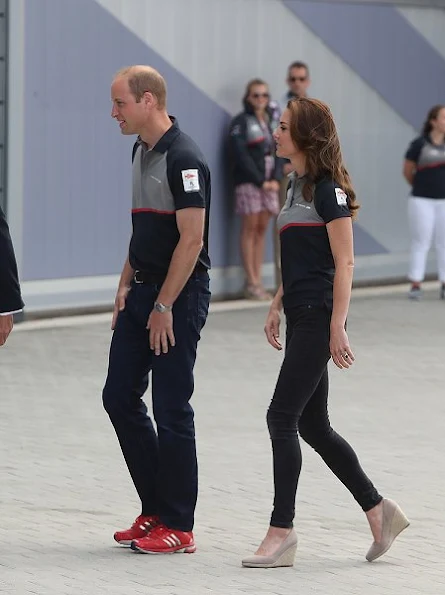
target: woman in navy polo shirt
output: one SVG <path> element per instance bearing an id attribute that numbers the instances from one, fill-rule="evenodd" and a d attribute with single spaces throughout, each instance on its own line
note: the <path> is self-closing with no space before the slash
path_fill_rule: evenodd
<path id="1" fill-rule="evenodd" d="M 330 427 L 328 412 L 328 362 L 331 357 L 339 368 L 349 368 L 354 359 L 345 328 L 351 292 L 354 259 L 352 219 L 358 207 L 349 176 L 343 164 L 340 146 L 332 115 L 327 105 L 315 99 L 297 98 L 289 101 L 274 136 L 277 144 L 277 155 L 290 160 L 296 173 L 290 183 L 285 204 L 278 218 L 281 245 L 282 283 L 271 305 L 265 327 L 268 342 L 277 350 L 283 349 L 279 337 L 280 311 L 283 306 L 286 319 L 286 352 L 267 417 L 272 446 L 275 495 L 269 531 L 255 554 L 243 560 L 243 565 L 251 567 L 293 566 L 298 537 L 293 529 L 296 491 L 302 463 L 298 434 L 313 448 L 350 492 L 367 516 L 374 540 L 366 556 L 368 561 L 373 561 L 387 551 L 396 537 L 410 523 L 396 503 L 381 496 L 363 470 L 353 448 Z"/>
<path id="2" fill-rule="evenodd" d="M 429 111 L 422 131 L 422 135 L 413 141 L 406 152 L 403 173 L 405 178 L 412 188 L 408 209 L 411 235 L 411 244 L 409 278 L 412 284 L 409 294 L 410 299 L 419 299 L 421 295 L 421 283 L 424 279 L 427 257 L 434 234 L 439 277 L 441 284 L 440 298 L 445 300 L 445 105 L 436 105 Z"/>

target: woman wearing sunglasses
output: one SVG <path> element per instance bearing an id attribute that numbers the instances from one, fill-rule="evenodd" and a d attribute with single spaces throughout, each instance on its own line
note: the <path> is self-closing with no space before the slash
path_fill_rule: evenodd
<path id="1" fill-rule="evenodd" d="M 233 176 L 235 188 L 236 213 L 242 217 L 240 244 L 243 264 L 245 272 L 245 286 L 244 293 L 246 298 L 260 300 L 272 298 L 264 288 L 262 281 L 262 269 L 266 231 L 271 217 L 276 216 L 279 210 L 279 181 L 282 176 L 282 165 L 275 157 L 275 145 L 272 134 L 277 124 L 278 110 L 272 107 L 267 83 L 260 79 L 255 79 L 248 82 L 243 100 L 244 110 L 233 119 L 230 129 L 230 144 L 233 163 Z"/>
<path id="2" fill-rule="evenodd" d="M 358 207 L 351 181 L 343 163 L 337 132 L 329 107 L 318 99 L 296 98 L 289 102 L 281 117 L 279 126 L 274 135 L 277 145 L 277 156 L 290 159 L 295 172 L 291 180 L 286 202 L 278 218 L 281 245 L 282 283 L 271 305 L 265 327 L 266 337 L 271 346 L 278 350 L 283 349 L 279 338 L 280 312 L 283 307 L 286 318 L 286 346 L 285 355 L 267 416 L 267 421 L 272 445 L 275 494 L 269 529 L 256 553 L 243 560 L 243 566 L 263 567 L 293 566 L 298 537 L 293 528 L 296 493 L 302 462 L 298 433 L 318 454 L 348 490 L 366 515 L 374 540 L 365 558 L 371 562 L 387 552 L 395 538 L 410 523 L 394 501 L 382 497 L 364 472 L 352 447 L 330 425 L 328 411 L 328 363 L 330 359 L 341 369 L 348 369 L 355 360 L 345 328 L 351 292 L 353 265 L 353 233 L 351 220 Z M 329 514 L 331 502 L 327 500 L 325 514 Z"/>

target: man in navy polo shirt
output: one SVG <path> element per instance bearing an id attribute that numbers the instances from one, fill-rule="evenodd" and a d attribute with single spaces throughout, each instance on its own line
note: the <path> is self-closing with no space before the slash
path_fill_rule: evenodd
<path id="1" fill-rule="evenodd" d="M 104 406 L 114 426 L 126 462 L 142 504 L 141 512 L 129 530 L 116 532 L 114 538 L 118 543 L 131 546 L 132 550 L 150 553 L 194 552 L 196 548 L 192 531 L 197 494 L 197 467 L 193 410 L 189 402 L 194 388 L 193 372 L 200 333 L 206 321 L 210 297 L 209 285 L 208 220 L 210 201 L 210 173 L 203 155 L 193 140 L 181 131 L 176 120 L 166 112 L 166 85 L 162 76 L 153 68 L 146 66 L 133 66 L 117 72 L 112 84 L 112 116 L 119 124 L 122 134 L 137 134 L 138 138 L 133 150 L 133 194 L 132 217 L 133 230 L 127 258 L 121 276 L 116 297 L 112 325 L 114 331 L 110 351 L 108 375 L 103 392 Z M 148 386 L 148 373 L 151 372 L 153 413 L 157 429 L 156 433 L 142 398 Z"/>

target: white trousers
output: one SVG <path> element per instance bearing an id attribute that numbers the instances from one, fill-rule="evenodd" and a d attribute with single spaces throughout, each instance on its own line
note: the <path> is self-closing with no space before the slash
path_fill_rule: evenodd
<path id="1" fill-rule="evenodd" d="M 441 199 L 435 199 L 416 197 L 409 197 L 408 211 L 411 239 L 409 278 L 412 282 L 420 282 L 424 280 L 427 256 L 432 243 L 433 237 L 435 238 L 435 245 L 438 267 L 439 280 L 445 284 L 445 198 Z"/>

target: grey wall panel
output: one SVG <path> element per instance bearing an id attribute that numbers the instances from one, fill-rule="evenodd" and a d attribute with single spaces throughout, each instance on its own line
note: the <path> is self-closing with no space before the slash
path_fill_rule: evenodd
<path id="1" fill-rule="evenodd" d="M 122 66 L 134 63 L 150 63 L 164 74 L 168 82 L 170 111 L 176 114 L 183 129 L 191 133 L 209 159 L 213 177 L 213 194 L 211 239 L 214 264 L 233 261 L 237 252 L 230 241 L 231 217 L 227 210 L 223 131 L 227 130 L 229 115 L 201 93 L 185 78 L 99 6 L 88 0 L 47 0 L 43 8 L 36 3 L 27 4 L 26 89 L 28 98 L 25 117 L 27 133 L 26 151 L 25 214 L 23 273 L 26 280 L 117 273 L 122 266 L 130 233 L 130 157 L 132 140 L 121 137 L 117 126 L 110 118 L 110 82 L 115 71 Z"/>
<path id="2" fill-rule="evenodd" d="M 402 7 L 398 9 L 400 14 L 411 24 L 437 52 L 445 59 L 445 9 L 428 9 L 409 7 Z"/>
<path id="3" fill-rule="evenodd" d="M 373 88 L 408 122 L 415 127 L 420 125 L 426 112 L 432 104 L 439 103 L 445 95 L 445 61 L 426 39 L 407 22 L 396 9 L 390 6 L 334 4 L 327 2 L 310 3 L 298 0 L 282 0 L 291 11 L 319 35 L 321 39 Z M 378 43 L 375 37 L 378 30 Z"/>
<path id="4" fill-rule="evenodd" d="M 360 186 L 360 199 L 364 206 L 360 216 L 359 225 L 366 228 L 368 216 L 374 209 L 370 202 L 376 187 L 380 197 L 381 176 L 388 180 L 384 188 L 393 195 L 405 187 L 399 177 L 401 144 L 381 170 L 380 175 L 370 186 L 367 169 L 381 154 L 381 142 L 394 145 L 400 138 L 400 129 L 410 128 L 371 90 L 305 26 L 290 12 L 280 0 L 222 0 L 213 2 L 211 14 L 207 0 L 189 0 L 186 4 L 173 0 L 161 3 L 157 0 L 132 0 L 131 4 L 122 0 L 96 0 L 138 37 L 173 65 L 207 97 L 211 98 L 233 115 L 241 109 L 241 98 L 247 81 L 254 76 L 260 76 L 270 83 L 275 98 L 283 93 L 286 68 L 289 62 L 297 58 L 306 59 L 311 66 L 313 77 L 312 94 L 326 100 L 331 104 L 341 132 L 347 159 L 354 156 L 354 179 Z M 216 250 L 223 264 L 237 264 L 238 260 L 237 218 L 231 216 L 232 198 L 226 197 L 225 209 L 228 215 L 227 226 L 224 219 L 212 217 L 212 221 L 225 231 L 225 236 L 229 241 Z M 357 226 L 356 247 L 358 253 L 365 254 L 386 251 L 384 244 L 387 237 L 391 242 L 394 234 L 385 234 L 377 225 L 379 235 L 372 238 L 376 230 L 361 233 Z M 272 260 L 272 242 L 268 242 L 266 260 Z M 213 131 L 214 137 L 221 133 L 209 120 L 206 125 Z M 371 133 L 365 125 L 364 118 L 373 122 Z M 412 134 L 411 129 L 401 142 L 402 148 Z M 370 134 L 376 136 L 380 143 L 369 143 Z M 168 31 L 158 26 L 158 22 L 169 23 Z M 182 26 L 188 15 L 193 15 L 186 26 Z"/>
<path id="5" fill-rule="evenodd" d="M 28 280 L 115 273 L 124 259 L 129 233 L 129 170 L 131 143 L 129 139 L 121 139 L 116 129 L 111 125 L 109 91 L 110 77 L 116 66 L 116 51 L 109 51 L 114 36 L 111 30 L 104 37 L 99 34 L 108 23 L 99 18 L 97 5 L 87 0 L 47 0 L 43 2 L 28 2 L 26 6 L 26 75 L 25 150 L 23 279 Z"/>
<path id="6" fill-rule="evenodd" d="M 405 147 L 416 132 L 378 92 L 348 65 L 347 57 L 338 57 L 326 44 L 321 31 L 316 35 L 279 0 L 214 0 L 214 11 L 208 10 L 208 0 L 96 0 L 43 0 L 26 2 L 26 125 L 24 193 L 23 276 L 29 280 L 118 273 L 124 257 L 130 231 L 130 139 L 122 138 L 109 116 L 109 85 L 114 71 L 125 63 L 151 63 L 165 74 L 169 85 L 169 109 L 178 116 L 182 127 L 192 134 L 207 155 L 213 174 L 213 197 L 211 227 L 211 250 L 214 266 L 238 265 L 238 224 L 227 184 L 228 173 L 224 159 L 224 142 L 229 118 L 240 109 L 240 100 L 246 80 L 259 74 L 269 81 L 275 97 L 283 92 L 286 65 L 294 59 L 304 59 L 310 63 L 313 81 L 310 93 L 330 103 L 339 128 L 344 153 L 362 204 L 356 235 L 356 254 L 369 254 L 405 252 L 408 245 L 405 211 L 408 190 L 400 174 Z M 272 258 L 272 244 L 269 240 L 266 261 Z M 191 19 L 184 25 L 186 15 Z"/>
<path id="7" fill-rule="evenodd" d="M 317 2 L 321 2 L 333 4 L 353 4 L 360 5 L 358 4 L 369 5 L 390 5 L 400 7 L 417 7 L 423 9 L 429 9 L 433 8 L 440 9 L 445 9 L 445 0 L 304 0 L 304 1 L 313 3 Z"/>

